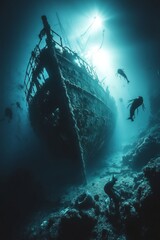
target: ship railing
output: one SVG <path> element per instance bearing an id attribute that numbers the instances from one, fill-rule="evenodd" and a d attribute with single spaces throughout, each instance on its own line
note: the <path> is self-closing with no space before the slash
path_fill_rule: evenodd
<path id="1" fill-rule="evenodd" d="M 41 38 L 40 39 L 38 43 L 32 52 L 27 66 L 25 75 L 24 84 L 26 98 L 27 98 L 29 102 L 29 98 L 30 99 L 34 96 L 36 92 L 36 88 L 33 81 L 35 81 L 31 78 L 33 77 L 33 73 L 35 70 L 38 64 L 39 60 L 39 56 L 41 52 L 42 49 L 47 48 L 47 44 L 45 41 L 45 44 L 43 43 L 42 42 L 44 35 L 39 37 Z M 63 55 L 67 50 L 69 58 L 68 56 L 68 60 L 73 64 L 79 66 L 82 70 L 86 70 L 87 73 L 94 79 L 98 81 L 98 78 L 96 73 L 94 69 L 84 60 L 75 52 L 70 49 L 69 47 L 65 46 L 63 46 L 63 42 L 61 36 L 55 32 L 56 31 L 51 30 L 52 40 L 53 44 L 58 51 L 59 48 L 60 52 L 59 55 L 63 56 Z M 44 82 L 45 82 L 45 76 L 42 71 L 41 73 L 40 73 Z M 71 62 L 70 58 L 72 58 L 72 60 Z M 74 62 L 73 60 L 74 58 Z"/>
<path id="2" fill-rule="evenodd" d="M 71 62 L 77 65 L 83 69 L 85 69 L 89 75 L 93 76 L 91 77 L 97 80 L 98 78 L 98 77 L 94 69 L 83 59 L 75 52 L 70 49 L 69 47 L 65 46 L 63 46 L 63 42 L 61 36 L 55 32 L 56 31 L 51 30 L 52 38 L 53 43 L 54 41 L 55 48 L 57 44 L 58 47 L 60 47 L 61 52 L 64 53 L 67 51 L 71 58 L 74 59 L 74 62 Z M 56 35 L 59 39 L 59 41 L 56 41 L 55 37 L 53 36 Z"/>
<path id="3" fill-rule="evenodd" d="M 57 33 L 55 31 L 51 30 L 52 38 L 53 41 L 61 47 L 63 48 L 63 42 L 61 36 Z M 54 39 L 53 35 L 56 35 L 58 37 L 59 41 L 59 42 Z"/>
<path id="4" fill-rule="evenodd" d="M 31 54 L 26 70 L 24 82 L 25 94 L 28 99 L 32 96 L 29 96 L 28 97 L 30 87 L 31 85 L 33 74 L 33 73 L 35 70 L 38 64 L 38 57 L 41 51 L 40 47 L 41 41 L 41 39 L 34 49 Z M 31 92 L 32 92 L 33 96 L 36 92 L 36 89 L 33 87 Z M 31 95 L 31 93 L 29 94 Z M 43 74 L 42 75 L 43 77 Z"/>
<path id="5" fill-rule="evenodd" d="M 68 52 L 74 59 L 74 63 L 75 63 L 80 67 L 83 69 L 85 69 L 89 75 L 90 75 L 95 79 L 97 79 L 98 78 L 96 73 L 93 68 L 94 67 L 92 67 L 84 60 L 75 52 L 73 51 L 69 48 L 65 46 L 63 49 L 66 51 L 68 51 Z"/>

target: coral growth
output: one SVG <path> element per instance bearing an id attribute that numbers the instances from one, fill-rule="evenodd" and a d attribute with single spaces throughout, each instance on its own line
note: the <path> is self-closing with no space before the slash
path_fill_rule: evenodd
<path id="1" fill-rule="evenodd" d="M 125 147 L 126 154 L 119 157 L 119 161 L 113 157 L 112 161 L 106 168 L 96 173 L 88 182 L 87 186 L 81 186 L 70 190 L 61 200 L 61 208 L 47 216 L 39 225 L 36 223 L 26 229 L 25 235 L 27 240 L 40 240 L 44 239 L 61 240 L 73 239 L 82 240 L 152 240 L 160 240 L 159 222 L 160 223 L 160 163 L 160 134 L 159 132 L 160 126 L 158 121 L 156 124 L 142 133 L 136 142 Z"/>

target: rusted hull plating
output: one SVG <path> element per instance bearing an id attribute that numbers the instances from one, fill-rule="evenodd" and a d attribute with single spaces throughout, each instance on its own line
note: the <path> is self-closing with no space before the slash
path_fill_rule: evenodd
<path id="1" fill-rule="evenodd" d="M 93 69 L 75 53 L 62 45 L 62 40 L 56 33 L 51 30 L 49 25 L 44 22 L 44 27 L 40 41 L 33 52 L 27 68 L 25 81 L 26 97 L 28 104 L 31 123 L 37 134 L 45 139 L 50 148 L 67 156 L 73 158 L 81 170 L 83 177 L 86 182 L 85 165 L 102 148 L 109 137 L 114 127 L 114 115 L 108 107 L 106 93 L 100 85 L 97 77 Z M 43 36 L 47 36 L 45 46 L 41 47 Z M 58 36 L 60 41 L 54 39 Z"/>

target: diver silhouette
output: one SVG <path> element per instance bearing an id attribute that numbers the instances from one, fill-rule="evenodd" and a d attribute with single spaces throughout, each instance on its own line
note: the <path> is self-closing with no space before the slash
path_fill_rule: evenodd
<path id="1" fill-rule="evenodd" d="M 131 82 L 128 80 L 128 78 L 125 73 L 123 69 L 118 69 L 117 71 L 117 75 L 122 76 L 125 80 L 126 78 L 127 83 Z"/>
<path id="2" fill-rule="evenodd" d="M 142 106 L 143 111 L 145 108 L 143 101 L 143 97 L 141 96 L 140 96 L 134 99 L 129 100 L 129 102 L 130 102 L 128 106 L 130 106 L 130 116 L 127 118 L 130 119 L 132 121 L 134 121 L 135 116 L 135 112 L 136 108 L 138 113 L 138 107 L 141 106 Z"/>
<path id="3" fill-rule="evenodd" d="M 112 179 L 107 182 L 104 187 L 104 191 L 109 197 L 110 201 L 112 200 L 114 204 L 117 215 L 119 211 L 119 204 L 121 199 L 120 194 L 114 187 L 115 183 L 117 182 L 117 178 L 113 176 L 112 175 Z"/>

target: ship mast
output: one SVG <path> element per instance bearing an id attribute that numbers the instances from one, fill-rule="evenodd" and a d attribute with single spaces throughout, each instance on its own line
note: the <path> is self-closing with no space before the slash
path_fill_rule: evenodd
<path id="1" fill-rule="evenodd" d="M 59 24 L 62 35 L 63 38 L 66 45 L 68 45 L 68 46 L 71 50 L 71 46 L 66 34 L 66 33 L 63 26 L 62 25 L 61 20 L 60 22 L 60 18 L 58 14 L 59 13 L 56 13 L 57 21 L 58 19 L 58 24 Z"/>
<path id="2" fill-rule="evenodd" d="M 42 31 L 44 35 L 45 33 L 47 37 L 46 42 L 49 48 L 52 48 L 52 44 L 53 44 L 52 40 L 51 29 L 46 17 L 46 16 L 43 15 L 42 18 L 43 25 L 44 27 Z"/>

